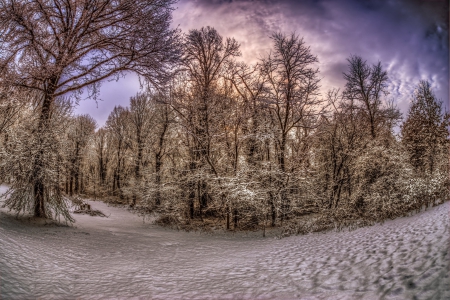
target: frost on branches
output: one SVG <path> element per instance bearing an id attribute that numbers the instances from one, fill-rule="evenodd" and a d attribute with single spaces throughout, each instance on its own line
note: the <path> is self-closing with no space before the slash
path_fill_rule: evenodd
<path id="1" fill-rule="evenodd" d="M 144 214 L 156 213 L 159 224 L 188 229 L 265 230 L 270 227 L 281 227 L 286 234 L 370 224 L 410 213 L 448 200 L 448 114 L 442 113 L 442 104 L 434 98 L 429 82 L 419 83 L 410 109 L 401 127 L 401 136 L 395 134 L 394 128 L 401 123 L 402 117 L 393 100 L 388 98 L 389 75 L 381 62 L 370 63 L 358 56 L 348 57 L 343 90 L 335 89 L 321 95 L 319 61 L 303 38 L 294 34 L 275 33 L 271 34 L 272 50 L 252 65 L 239 61 L 240 45 L 234 38 L 222 37 L 217 30 L 209 26 L 191 30 L 183 35 L 169 28 L 172 1 L 98 1 L 93 5 L 85 5 L 87 1 L 0 1 L 0 29 L 8 34 L 0 36 L 0 128 L 3 141 L 1 162 L 2 178 L 12 184 L 5 205 L 19 212 L 30 211 L 39 217 L 61 216 L 71 221 L 65 197 L 91 197 L 126 206 Z M 123 75 L 127 70 L 140 74 L 145 88 L 126 103 L 113 109 L 104 126 L 96 130 L 95 121 L 89 116 L 72 116 L 69 102 L 61 100 L 64 95 L 78 100 L 83 90 L 95 97 L 102 79 Z M 65 12 L 71 12 L 61 18 L 51 17 Z M 67 24 L 60 20 L 71 19 Z"/>
<path id="2" fill-rule="evenodd" d="M 6 131 L 7 138 L 0 152 L 1 162 L 2 178 L 9 183 L 10 187 L 6 194 L 8 196 L 3 205 L 19 213 L 32 212 L 37 209 L 42 210 L 40 215 L 53 218 L 62 216 L 66 221 L 73 221 L 69 211 L 69 204 L 64 196 L 60 185 L 67 153 L 65 151 L 68 142 L 63 138 L 68 125 L 70 109 L 69 104 L 63 100 L 58 100 L 52 112 L 52 118 L 48 127 L 41 129 L 42 131 L 37 133 L 39 115 L 35 113 L 32 106 L 25 107 L 16 123 Z M 42 202 L 42 206 L 35 206 L 36 187 L 37 183 L 42 183 Z"/>

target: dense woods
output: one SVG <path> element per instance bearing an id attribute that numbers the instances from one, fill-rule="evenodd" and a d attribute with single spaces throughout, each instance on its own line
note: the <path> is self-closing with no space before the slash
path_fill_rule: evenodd
<path id="1" fill-rule="evenodd" d="M 0 1 L 0 31 L 7 33 L 0 38 L 0 127 L 1 133 L 0 164 L 2 180 L 11 184 L 10 196 L 4 205 L 18 212 L 29 211 L 40 217 L 62 216 L 71 221 L 68 200 L 77 196 L 98 199 L 127 206 L 142 213 L 157 213 L 159 223 L 185 228 L 210 227 L 247 230 L 282 225 L 290 232 L 297 233 L 349 224 L 366 224 L 400 216 L 447 200 L 449 195 L 448 130 L 450 118 L 426 81 L 418 82 L 408 114 L 403 117 L 388 94 L 389 76 L 381 62 L 369 62 L 358 56 L 349 56 L 343 76 L 346 85 L 325 94 L 320 93 L 319 59 L 301 37 L 295 34 L 273 33 L 271 52 L 252 66 L 240 61 L 239 41 L 222 37 L 214 28 L 206 27 L 184 33 L 169 29 L 171 1 L 49 1 Z M 126 71 L 137 72 L 146 84 L 144 89 L 130 99 L 127 105 L 115 107 L 102 128 L 88 115 L 73 116 L 74 101 L 82 89 L 96 95 L 99 81 Z"/>

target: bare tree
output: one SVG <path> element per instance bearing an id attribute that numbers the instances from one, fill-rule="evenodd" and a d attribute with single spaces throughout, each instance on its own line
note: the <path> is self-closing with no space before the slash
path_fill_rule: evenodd
<path id="1" fill-rule="evenodd" d="M 110 139 L 111 134 L 105 127 L 101 127 L 94 133 L 87 150 L 86 157 L 86 167 L 85 171 L 88 171 L 88 185 L 86 191 L 89 194 L 93 194 L 94 198 L 105 196 L 107 192 L 107 176 L 109 167 L 112 160 L 112 154 L 113 150 L 111 146 Z"/>
<path id="2" fill-rule="evenodd" d="M 41 1 L 41 0 L 21 1 L 0 0 L 0 76 L 6 85 L 40 91 L 42 101 L 37 134 L 49 125 L 52 108 L 56 97 L 87 88 L 91 96 L 97 94 L 100 81 L 113 76 L 119 76 L 127 71 L 132 71 L 144 76 L 147 80 L 156 85 L 164 82 L 170 74 L 170 64 L 176 61 L 179 51 L 175 46 L 179 31 L 170 29 L 171 14 L 173 1 L 169 0 L 66 0 Z M 35 215 L 45 217 L 44 194 L 45 183 L 39 180 L 38 172 L 44 167 L 38 155 L 34 168 L 36 180 L 34 184 Z"/>
<path id="3" fill-rule="evenodd" d="M 184 119 L 189 119 L 189 123 L 195 128 L 189 128 L 194 135 L 195 143 L 195 148 L 192 153 L 194 156 L 190 164 L 192 170 L 207 165 L 213 173 L 217 175 L 217 171 L 211 158 L 212 134 L 211 130 L 215 129 L 211 126 L 212 116 L 212 112 L 215 108 L 213 104 L 215 99 L 214 92 L 226 66 L 234 56 L 240 56 L 239 45 L 234 39 L 227 38 L 225 42 L 215 29 L 210 27 L 205 27 L 199 30 L 192 30 L 184 37 L 184 51 L 183 64 L 185 67 L 191 83 L 191 99 L 194 103 L 195 110 L 191 111 L 196 115 L 184 115 Z M 200 211 L 207 206 L 208 199 L 207 186 L 205 181 L 201 180 L 197 183 L 198 194 L 200 206 Z M 196 194 L 190 193 L 191 197 Z"/>
<path id="4" fill-rule="evenodd" d="M 166 103 L 169 102 L 164 100 L 165 96 L 161 94 L 154 97 L 155 105 L 156 122 L 153 134 L 153 138 L 155 141 L 152 147 L 152 152 L 154 153 L 155 179 L 155 183 L 157 188 L 155 196 L 155 203 L 157 206 L 161 204 L 161 196 L 162 174 L 162 170 L 164 158 L 168 153 L 167 144 L 167 139 L 170 134 L 171 126 L 174 122 L 173 109 Z"/>
<path id="5" fill-rule="evenodd" d="M 327 99 L 332 108 L 331 115 L 322 117 L 314 136 L 315 140 L 314 150 L 316 154 L 316 168 L 318 169 L 320 185 L 322 189 L 317 192 L 325 196 L 323 198 L 319 196 L 321 200 L 321 205 L 330 209 L 336 209 L 341 203 L 341 199 L 345 196 L 347 200 L 352 196 L 354 182 L 353 169 L 354 162 L 368 143 L 365 132 L 360 129 L 363 125 L 362 112 L 354 107 L 346 105 L 342 95 L 338 90 L 333 90 L 328 92 Z"/>
<path id="6" fill-rule="evenodd" d="M 140 183 L 141 175 L 141 169 L 143 158 L 144 147 L 151 132 L 151 126 L 153 125 L 154 111 L 153 104 L 151 100 L 152 95 L 145 93 L 139 93 L 130 99 L 130 117 L 131 125 L 133 128 L 132 133 L 133 137 L 131 137 L 133 141 L 135 153 L 134 163 L 135 165 L 134 169 L 135 185 L 138 187 Z M 133 196 L 131 206 L 135 206 L 137 196 L 135 191 Z"/>
<path id="7" fill-rule="evenodd" d="M 226 115 L 223 119 L 225 132 L 226 141 L 225 145 L 229 148 L 228 152 L 232 159 L 233 173 L 233 177 L 240 177 L 244 172 L 240 172 L 238 166 L 240 156 L 244 154 L 247 165 L 244 165 L 239 168 L 244 168 L 248 175 L 258 173 L 265 155 L 264 141 L 266 133 L 264 124 L 268 121 L 268 114 L 263 100 L 266 95 L 267 90 L 266 85 L 266 77 L 264 73 L 260 71 L 260 64 L 250 65 L 240 62 L 230 64 L 226 79 L 230 81 L 235 92 L 229 95 L 228 108 L 223 110 Z M 234 228 L 238 228 L 239 214 L 239 206 L 232 200 L 234 220 Z M 230 228 L 229 223 L 230 213 L 227 207 L 227 229 Z M 274 226 L 275 210 L 272 211 L 273 221 Z M 230 182 L 235 182 L 237 178 L 232 178 Z M 228 139 L 229 134 L 232 138 Z"/>
<path id="8" fill-rule="evenodd" d="M 262 153 L 261 144 L 258 140 L 258 134 L 260 133 L 261 123 L 265 123 L 264 116 L 264 104 L 263 100 L 266 90 L 266 77 L 260 70 L 260 66 L 257 64 L 253 66 L 249 66 L 243 63 L 239 63 L 237 64 L 233 64 L 228 78 L 232 83 L 241 98 L 241 103 L 238 108 L 241 112 L 238 120 L 237 121 L 242 124 L 242 130 L 246 140 L 246 151 L 248 163 L 255 163 L 262 160 Z"/>
<path id="9" fill-rule="evenodd" d="M 108 154 L 109 150 L 107 142 L 107 138 L 108 130 L 102 127 L 102 128 L 98 129 L 94 137 L 94 144 L 96 155 L 98 162 L 98 174 L 100 181 L 100 185 L 104 185 L 106 181 L 106 176 L 108 164 L 110 158 Z"/>
<path id="10" fill-rule="evenodd" d="M 128 109 L 120 106 L 116 106 L 109 116 L 106 122 L 106 127 L 111 133 L 111 137 L 110 141 L 111 145 L 115 150 L 114 160 L 116 164 L 113 171 L 113 176 L 112 189 L 113 193 L 118 195 L 122 200 L 123 196 L 122 186 L 123 178 L 123 171 L 125 167 L 125 162 L 127 151 L 132 148 L 130 140 L 130 113 Z"/>
<path id="11" fill-rule="evenodd" d="M 83 158 L 85 155 L 85 150 L 90 140 L 94 134 L 96 125 L 96 121 L 89 115 L 80 115 L 71 120 L 72 121 L 68 129 L 68 141 L 70 144 L 68 151 L 70 151 L 69 158 L 69 169 L 68 184 L 66 184 L 66 193 L 68 187 L 68 194 L 72 197 L 74 190 L 77 195 L 81 192 L 82 180 L 81 175 L 82 177 L 81 167 Z"/>
<path id="12" fill-rule="evenodd" d="M 369 132 L 373 139 L 377 138 L 377 133 L 385 127 L 392 127 L 401 116 L 399 111 L 387 102 L 383 102 L 383 97 L 388 94 L 387 88 L 388 82 L 387 72 L 383 70 L 380 62 L 371 66 L 359 56 L 352 56 L 348 59 L 349 65 L 349 69 L 348 73 L 344 73 L 344 77 L 347 81 L 344 95 L 347 99 L 349 104 L 358 108 L 362 111 L 362 115 L 369 127 Z"/>
<path id="13" fill-rule="evenodd" d="M 312 54 L 309 47 L 306 46 L 303 40 L 293 33 L 289 36 L 280 33 L 276 33 L 271 36 L 274 43 L 273 53 L 262 60 L 262 72 L 266 75 L 269 87 L 269 94 L 266 99 L 268 108 L 275 128 L 274 133 L 278 164 L 281 173 L 286 173 L 286 148 L 288 139 L 291 132 L 294 128 L 309 126 L 306 121 L 319 115 L 322 109 L 321 106 L 322 101 L 318 98 L 319 86 L 318 69 L 314 68 L 313 64 L 318 62 L 317 57 Z M 285 193 L 282 197 L 283 206 L 281 215 L 285 215 L 289 209 L 289 202 Z"/>

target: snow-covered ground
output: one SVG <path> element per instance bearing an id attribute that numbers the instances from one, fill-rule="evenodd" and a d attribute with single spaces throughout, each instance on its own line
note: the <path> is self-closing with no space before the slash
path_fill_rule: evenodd
<path id="1" fill-rule="evenodd" d="M 145 222 L 139 217 L 121 208 L 109 207 L 103 203 L 90 201 L 92 206 L 106 214 L 109 218 L 76 215 L 75 227 L 36 224 L 23 217 L 18 220 L 4 209 L 0 210 L 0 299 L 130 299 L 376 299 L 450 299 L 449 254 L 449 202 L 411 217 L 396 219 L 385 223 L 352 231 L 321 233 L 279 239 L 229 234 L 213 235 L 167 230 Z"/>

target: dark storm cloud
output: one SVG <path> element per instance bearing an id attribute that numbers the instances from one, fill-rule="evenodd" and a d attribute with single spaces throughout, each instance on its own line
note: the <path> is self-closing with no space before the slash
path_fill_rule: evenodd
<path id="1" fill-rule="evenodd" d="M 181 0 L 174 15 L 174 21 L 183 31 L 208 25 L 214 27 L 224 36 L 234 37 L 240 42 L 243 55 L 242 59 L 249 62 L 256 62 L 259 58 L 270 50 L 271 42 L 269 37 L 272 32 L 279 31 L 287 33 L 295 32 L 301 36 L 319 58 L 321 71 L 323 92 L 332 87 L 343 87 L 344 83 L 341 73 L 347 69 L 346 59 L 353 54 L 361 56 L 371 64 L 380 61 L 388 73 L 391 81 L 389 97 L 396 99 L 402 111 L 406 111 L 414 86 L 421 80 L 425 79 L 431 82 L 437 96 L 447 103 L 448 99 L 448 13 L 448 4 L 444 1 L 375 1 L 347 0 L 269 1 L 186 1 Z"/>
<path id="2" fill-rule="evenodd" d="M 429 80 L 438 98 L 444 101 L 447 105 L 449 96 L 448 23 L 448 1 L 392 0 L 317 0 L 267 1 L 180 0 L 176 6 L 173 17 L 173 27 L 178 26 L 183 31 L 209 26 L 216 28 L 221 35 L 234 38 L 241 44 L 242 60 L 253 64 L 271 49 L 270 33 L 280 31 L 286 33 L 294 32 L 300 35 L 318 58 L 322 79 L 321 83 L 323 96 L 329 88 L 342 88 L 345 84 L 341 73 L 347 70 L 347 58 L 351 55 L 359 55 L 370 63 L 381 61 L 390 78 L 390 98 L 395 99 L 402 111 L 406 112 L 414 88 L 420 80 Z M 84 101 L 76 113 L 90 113 L 98 120 L 99 124 L 103 124 L 114 105 L 127 105 L 130 97 L 138 91 L 139 84 L 136 76 L 129 75 L 118 82 L 104 83 L 101 90 L 101 97 L 104 101 L 98 104 L 98 110 L 94 101 Z"/>

